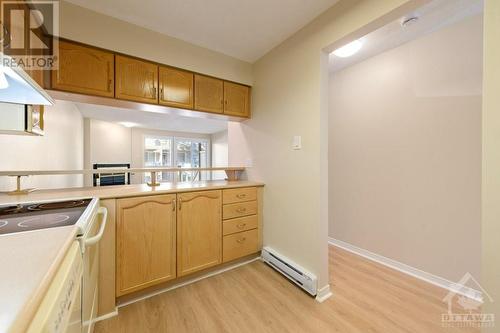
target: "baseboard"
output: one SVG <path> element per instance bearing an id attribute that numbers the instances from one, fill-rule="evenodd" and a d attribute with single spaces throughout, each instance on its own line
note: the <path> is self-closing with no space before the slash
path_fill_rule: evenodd
<path id="1" fill-rule="evenodd" d="M 319 289 L 318 288 L 317 294 L 315 299 L 320 303 L 324 302 L 325 301 L 332 296 L 332 293 L 330 289 L 330 285 L 329 284 L 325 286 Z"/>
<path id="2" fill-rule="evenodd" d="M 116 306 L 114 311 L 100 316 L 94 319 L 94 322 L 97 322 L 111 318 L 118 315 L 118 306 L 117 308 Z"/>
<path id="3" fill-rule="evenodd" d="M 241 262 L 236 263 L 232 265 L 216 270 L 210 272 L 182 282 L 167 287 L 147 294 L 142 296 L 122 303 L 117 306 L 120 308 L 133 303 L 164 293 L 168 291 L 176 289 L 199 281 L 222 273 L 242 266 L 261 259 L 258 255 L 257 257 Z"/>
<path id="4" fill-rule="evenodd" d="M 481 291 L 465 286 L 459 286 L 457 289 L 457 283 L 410 266 L 392 259 L 385 257 L 347 243 L 333 238 L 329 238 L 329 244 L 338 247 L 355 254 L 393 269 L 429 283 L 460 295 L 468 297 L 477 301 L 482 302 L 483 296 Z"/>

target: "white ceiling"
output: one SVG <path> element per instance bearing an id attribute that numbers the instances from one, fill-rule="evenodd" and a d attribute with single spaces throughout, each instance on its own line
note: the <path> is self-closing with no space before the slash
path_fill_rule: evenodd
<path id="1" fill-rule="evenodd" d="M 226 130 L 227 128 L 227 121 L 211 119 L 205 119 L 193 117 L 185 117 L 181 116 L 135 110 L 88 104 L 80 103 L 74 103 L 80 111 L 83 117 L 101 120 L 116 123 L 127 122 L 136 124 L 136 127 L 172 131 L 210 134 Z"/>
<path id="2" fill-rule="evenodd" d="M 145 1 L 129 0 L 66 0 L 72 3 L 182 40 L 250 62 L 254 62 L 338 1 L 339 0 L 149 0 Z"/>
<path id="3" fill-rule="evenodd" d="M 360 62 L 371 57 L 442 28 L 470 16 L 482 13 L 484 5 L 482 0 L 434 0 L 422 7 L 412 13 L 408 13 L 405 17 L 418 16 L 418 21 L 406 27 L 402 27 L 401 22 L 403 18 L 390 23 L 385 26 L 366 35 L 360 39 L 363 43 L 361 50 L 353 56 L 345 58 L 340 58 L 331 53 L 329 59 L 329 66 L 330 72 L 336 72 L 342 69 Z"/>

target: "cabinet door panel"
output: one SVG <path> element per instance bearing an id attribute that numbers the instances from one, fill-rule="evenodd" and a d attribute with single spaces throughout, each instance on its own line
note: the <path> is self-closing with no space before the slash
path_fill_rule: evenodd
<path id="1" fill-rule="evenodd" d="M 223 113 L 223 81 L 221 80 L 205 76 L 195 74 L 195 109 L 201 111 L 216 113 Z"/>
<path id="2" fill-rule="evenodd" d="M 193 80 L 193 73 L 169 67 L 159 66 L 159 81 L 160 87 L 159 104 L 176 107 L 187 108 L 193 108 L 193 89 L 194 85 Z"/>
<path id="3" fill-rule="evenodd" d="M 78 93 L 110 97 L 114 97 L 114 56 L 112 53 L 73 43 L 64 41 L 59 41 L 59 69 L 52 71 L 51 85 L 53 89 L 68 91 Z"/>
<path id="4" fill-rule="evenodd" d="M 224 82 L 224 114 L 242 117 L 250 117 L 250 88 L 246 86 L 229 82 Z"/>
<path id="5" fill-rule="evenodd" d="M 116 98 L 149 103 L 158 103 L 158 66 L 152 63 L 132 58 L 119 55 L 116 55 Z"/>
<path id="6" fill-rule="evenodd" d="M 162 195 L 157 196 L 121 199 L 117 200 L 117 278 L 116 291 L 119 296 L 159 283 L 170 280 L 176 277 L 176 214 L 175 209 L 176 195 Z"/>
<path id="7" fill-rule="evenodd" d="M 177 268 L 178 276 L 183 276 L 221 263 L 222 247 L 222 240 L 221 191 L 205 191 L 201 192 L 182 193 L 178 195 L 178 216 L 177 251 Z"/>

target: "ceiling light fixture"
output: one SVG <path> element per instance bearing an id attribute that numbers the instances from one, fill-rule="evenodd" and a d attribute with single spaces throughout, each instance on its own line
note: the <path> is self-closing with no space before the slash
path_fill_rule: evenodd
<path id="1" fill-rule="evenodd" d="M 129 128 L 138 126 L 138 124 L 131 122 L 120 122 L 117 124 L 119 124 L 125 127 Z"/>
<path id="2" fill-rule="evenodd" d="M 357 53 L 361 48 L 363 44 L 360 40 L 354 40 L 354 41 L 343 46 L 335 50 L 333 53 L 335 56 L 343 58 L 349 57 Z"/>

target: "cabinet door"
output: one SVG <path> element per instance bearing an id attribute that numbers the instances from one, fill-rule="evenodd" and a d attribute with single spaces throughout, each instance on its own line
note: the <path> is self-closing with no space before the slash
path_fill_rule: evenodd
<path id="1" fill-rule="evenodd" d="M 119 296 L 153 285 L 176 278 L 176 195 L 161 195 L 156 196 L 121 199 L 117 200 L 117 276 L 116 291 Z"/>
<path id="2" fill-rule="evenodd" d="M 169 67 L 159 66 L 159 83 L 160 87 L 159 104 L 176 107 L 193 109 L 193 73 Z"/>
<path id="3" fill-rule="evenodd" d="M 216 113 L 223 113 L 223 81 L 221 80 L 205 76 L 195 74 L 195 109 L 201 111 Z"/>
<path id="4" fill-rule="evenodd" d="M 178 276 L 182 276 L 216 265 L 221 263 L 222 243 L 221 191 L 204 191 L 198 192 L 183 193 L 178 195 L 178 216 L 177 251 L 177 268 Z"/>
<path id="5" fill-rule="evenodd" d="M 119 55 L 116 55 L 116 98 L 149 103 L 158 103 L 158 66 L 152 63 L 132 58 Z"/>
<path id="6" fill-rule="evenodd" d="M 242 117 L 250 117 L 250 87 L 242 85 L 229 82 L 224 82 L 224 114 Z"/>
<path id="7" fill-rule="evenodd" d="M 85 94 L 112 97 L 114 96 L 114 56 L 112 53 L 89 47 L 61 40 L 59 43 L 59 69 L 52 71 L 51 85 L 53 89 Z"/>

